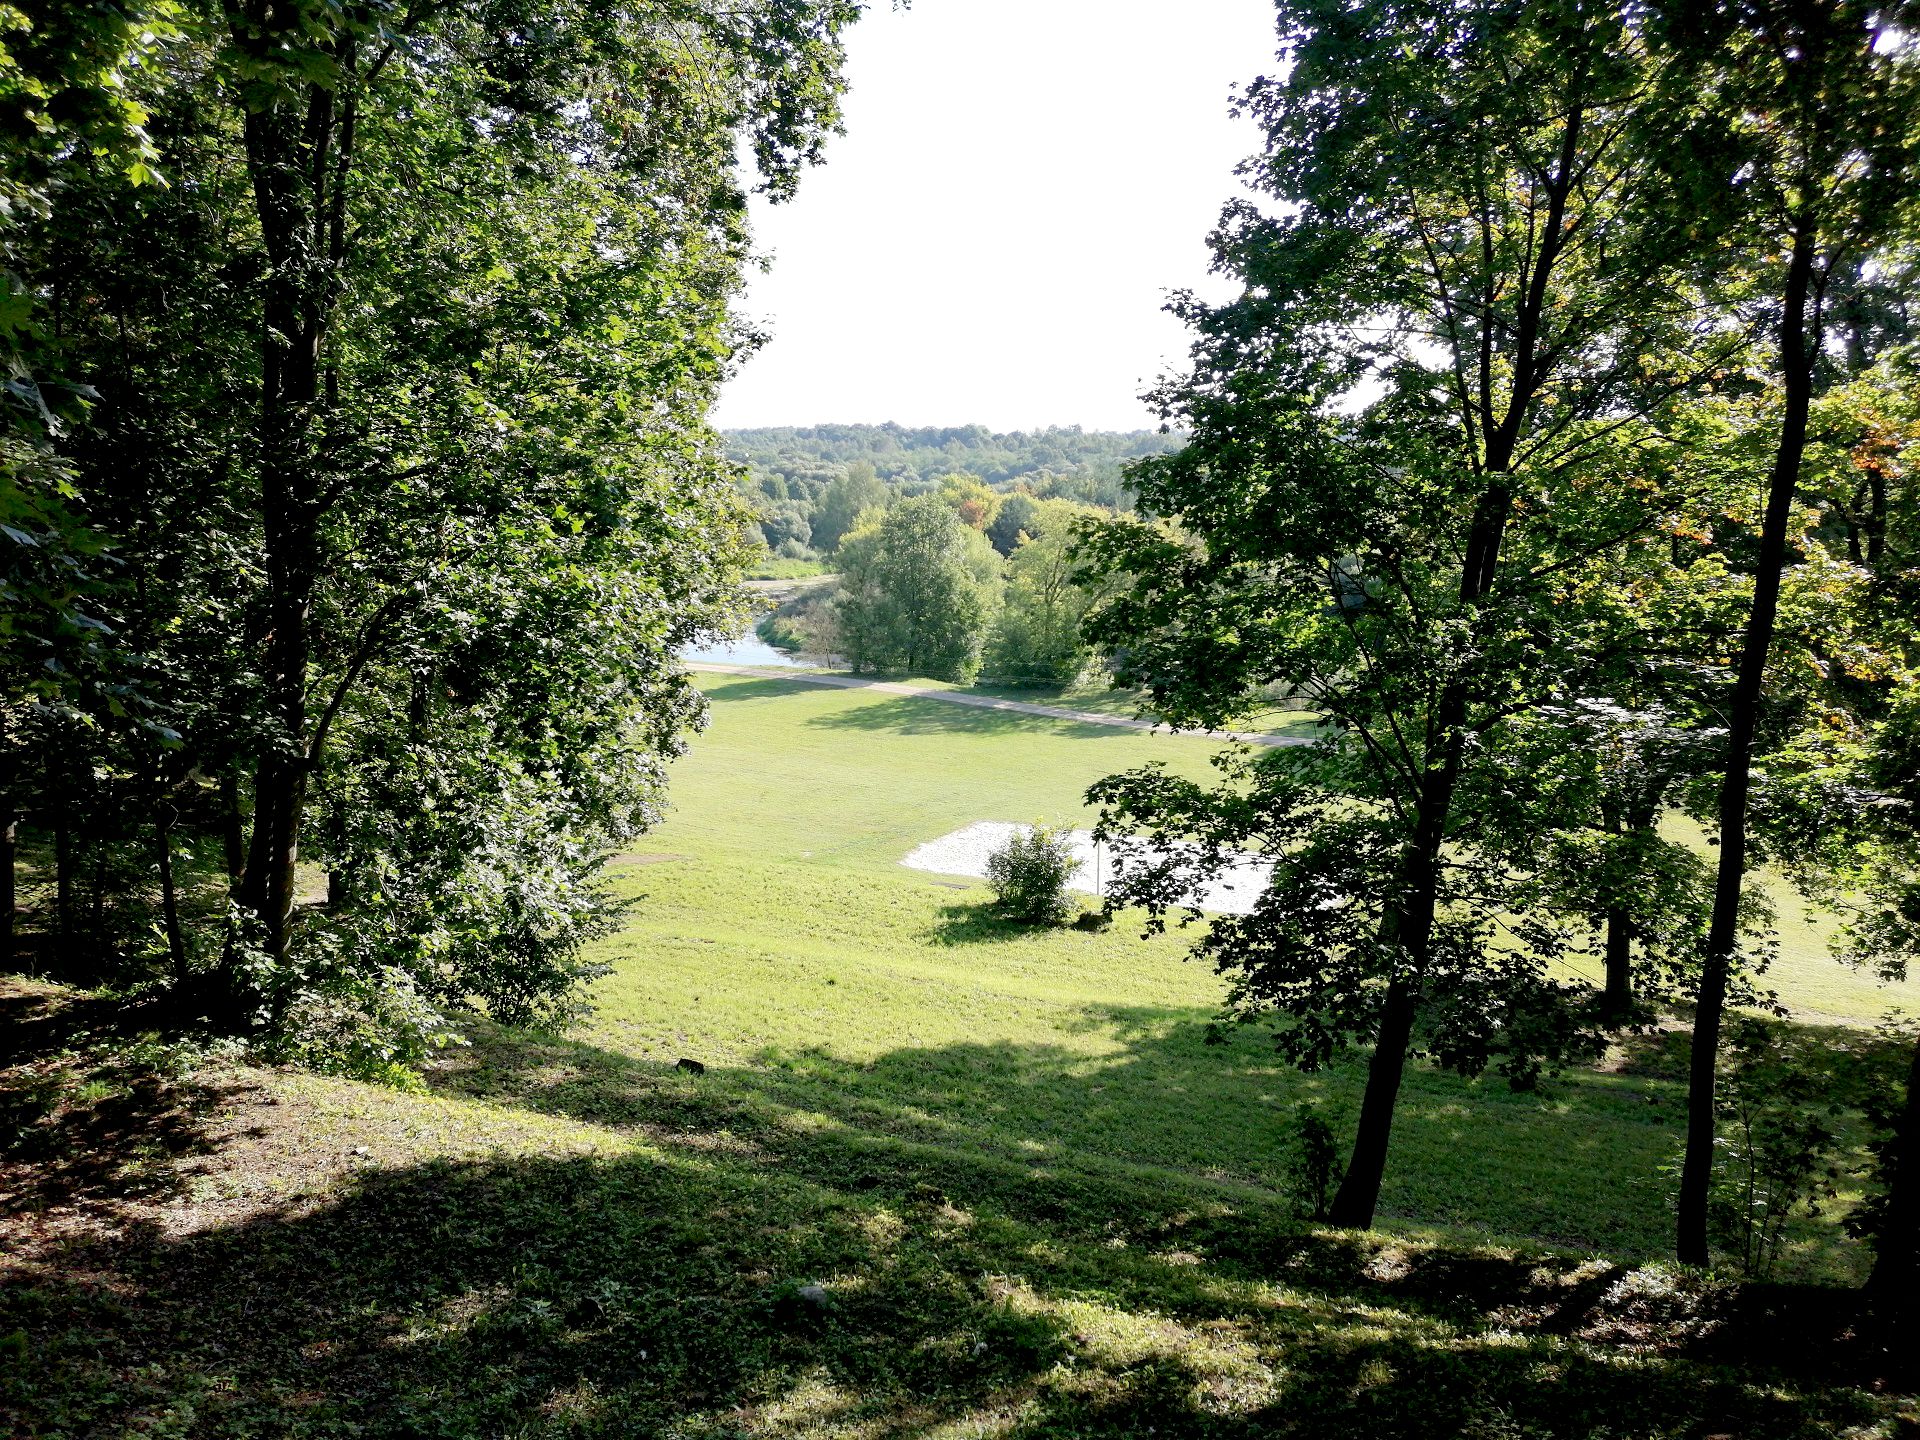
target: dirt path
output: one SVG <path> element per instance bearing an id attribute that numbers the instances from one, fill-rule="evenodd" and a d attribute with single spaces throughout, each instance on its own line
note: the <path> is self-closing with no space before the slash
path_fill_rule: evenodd
<path id="1" fill-rule="evenodd" d="M 1034 703 L 849 676 L 690 661 L 688 669 L 840 688 L 872 690 L 894 695 L 943 701 L 978 708 L 1022 713 L 1081 723 L 1127 729 L 1143 732 L 1203 736 L 1264 746 L 1301 746 L 1313 743 L 1311 737 L 1275 735 L 1234 731 L 1177 731 L 1166 724 Z"/>

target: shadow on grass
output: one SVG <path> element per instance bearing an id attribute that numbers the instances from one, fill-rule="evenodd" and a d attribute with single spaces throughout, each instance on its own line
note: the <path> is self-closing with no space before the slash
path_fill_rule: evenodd
<path id="1" fill-rule="evenodd" d="M 733 703 L 767 699 L 789 698 L 823 688 L 796 681 L 785 681 L 773 679 L 729 679 L 724 682 L 701 687 L 708 701 L 716 703 Z"/>
<path id="2" fill-rule="evenodd" d="M 1886 1418 L 1892 1405 L 1851 1386 L 1862 1358 L 1837 1341 L 1846 1296 L 1829 1291 L 1722 1291 L 1570 1257 L 1452 1250 L 1302 1227 L 1258 1177 L 1206 1179 L 1139 1159 L 1207 1148 L 1208 1106 L 1158 1103 L 1200 1080 L 1203 1022 L 1185 1009 L 1089 1011 L 1121 1049 L 1098 1063 L 1055 1046 L 977 1043 L 895 1049 L 864 1065 L 812 1050 L 694 1076 L 589 1044 L 476 1026 L 475 1045 L 434 1072 L 435 1089 L 470 1101 L 585 1120 L 634 1143 L 604 1156 L 518 1155 L 371 1170 L 314 1206 L 293 1205 L 179 1239 L 137 1226 L 31 1250 L 0 1269 L 0 1337 L 18 1330 L 25 1353 L 0 1360 L 0 1431 L 33 1434 L 327 1435 L 924 1436 L 1371 1437 L 1817 1435 Z"/>
<path id="3" fill-rule="evenodd" d="M 1627 1033 L 1615 1037 L 1613 1043 L 1620 1056 L 1613 1067 L 1616 1073 L 1630 1078 L 1653 1079 L 1682 1083 L 1687 1079 L 1692 1033 L 1689 1029 L 1656 1029 L 1640 1033 Z"/>
<path id="4" fill-rule="evenodd" d="M 1049 1436 L 1550 1436 L 1705 1433 L 1708 1426 L 1750 1437 L 1801 1435 L 1872 1418 L 1874 1403 L 1852 1392 L 1788 1393 L 1694 1360 L 1642 1357 L 1630 1365 L 1546 1338 L 1485 1343 L 1391 1307 L 1382 1293 L 1326 1294 L 1304 1286 L 1273 1306 L 1204 1266 L 1168 1265 L 986 1213 L 963 1215 L 930 1193 L 845 1193 L 733 1165 L 648 1156 L 616 1159 L 512 1159 L 375 1172 L 317 1211 L 272 1215 L 181 1241 L 96 1242 L 0 1293 L 0 1313 L 26 1336 L 29 1362 L 0 1371 L 0 1413 L 29 1433 L 125 1433 L 150 1427 L 184 1435 L 742 1435 L 988 1433 L 1028 1440 Z M 1298 1237 L 1290 1257 L 1312 1272 L 1355 1272 L 1367 1247 L 1335 1237 Z M 797 1281 L 824 1281 L 819 1304 L 800 1294 Z"/>
<path id="5" fill-rule="evenodd" d="M 995 734 L 1032 733 L 1036 727 L 1051 727 L 1063 737 L 1082 739 L 1109 739 L 1143 734 L 1124 726 L 1107 725 L 929 698 L 892 696 L 869 703 L 807 718 L 807 725 L 840 730 L 881 731 L 908 735 Z"/>
<path id="6" fill-rule="evenodd" d="M 250 1087 L 167 1074 L 135 1039 L 148 1013 L 97 1000 L 69 1001 L 48 990 L 0 981 L 0 1217 L 33 1213 L 56 1205 L 69 1215 L 109 1215 L 127 1198 L 157 1199 L 177 1194 L 186 1182 L 177 1163 L 187 1157 L 212 1155 L 218 1149 L 208 1121 L 219 1112 L 256 1094 Z"/>
<path id="7" fill-rule="evenodd" d="M 959 946 L 987 942 L 1005 942 L 1031 938 L 1036 927 L 1009 919 L 998 911 L 991 900 L 973 902 L 957 902 L 939 907 L 936 920 L 926 933 L 932 942 L 946 946 Z"/>
<path id="8" fill-rule="evenodd" d="M 855 685 L 827 687 L 796 681 L 741 679 L 705 688 L 708 701 L 719 704 L 792 697 L 797 693 L 830 689 L 846 695 L 867 695 L 867 703 L 808 718 L 806 724 L 828 728 L 940 735 L 960 733 L 998 735 L 1032 731 L 1036 725 L 1051 725 L 1074 737 L 1100 738 L 1139 733 L 1125 728 L 1073 721 L 931 698 L 893 695 L 867 687 L 886 682 L 878 678 Z"/>
<path id="9" fill-rule="evenodd" d="M 1248 1208 L 1285 1220 L 1291 1209 L 1281 1190 L 1294 1100 L 1316 1100 L 1338 1121 L 1351 1109 L 1364 1063 L 1357 1057 L 1312 1077 L 1283 1071 L 1262 1044 L 1209 1045 L 1210 1013 L 1197 1008 L 1103 1007 L 1087 1011 L 1075 1027 L 1096 1034 L 1094 1047 L 990 1041 L 899 1047 L 862 1062 L 815 1047 L 765 1049 L 751 1066 L 711 1066 L 699 1078 L 591 1044 L 483 1030 L 435 1071 L 435 1085 L 470 1098 L 643 1133 L 658 1144 L 741 1147 L 789 1171 L 839 1185 L 851 1169 L 898 1187 L 927 1180 L 965 1204 L 989 1202 L 1031 1220 L 1104 1241 L 1119 1231 L 1152 1231 L 1157 1217 L 1184 1206 L 1194 1217 Z M 1449 1168 L 1439 1187 L 1465 1214 L 1483 1213 L 1525 1155 L 1491 1165 L 1460 1149 L 1458 1083 L 1416 1074 L 1397 1126 L 1402 1175 L 1434 1162 Z M 1537 1142 L 1586 1160 L 1602 1207 L 1617 1202 L 1618 1165 L 1600 1151 L 1618 1133 L 1574 1118 Z M 1522 1122 L 1543 1129 L 1554 1124 L 1529 1107 Z"/>

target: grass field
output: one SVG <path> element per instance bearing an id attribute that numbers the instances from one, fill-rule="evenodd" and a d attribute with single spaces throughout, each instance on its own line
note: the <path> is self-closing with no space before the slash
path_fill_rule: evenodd
<path id="1" fill-rule="evenodd" d="M 829 562 L 815 559 L 793 559 L 767 555 L 750 567 L 746 579 L 754 581 L 802 579 L 831 573 Z"/>
<path id="2" fill-rule="evenodd" d="M 1207 743 L 900 697 L 714 674 L 712 727 L 675 771 L 672 815 L 615 873 L 635 908 L 603 949 L 593 1017 L 558 1039 L 476 1027 L 412 1095 L 301 1073 L 106 1055 L 71 1037 L 81 1001 L 25 984 L 0 997 L 25 1040 L 5 1082 L 12 1147 L 0 1179 L 0 1339 L 17 1330 L 17 1356 L 0 1347 L 0 1419 L 23 1435 L 631 1435 L 683 1437 L 1462 1436 L 1891 1436 L 1914 1415 L 1835 1334 L 1856 1260 L 1826 1220 L 1797 1232 L 1785 1286 L 1742 1289 L 1645 1265 L 1668 1245 L 1667 1174 L 1680 1134 L 1684 1036 L 1652 1036 L 1527 1095 L 1414 1068 L 1396 1129 L 1380 1234 L 1361 1237 L 1301 1225 L 1283 1191 L 1283 1148 L 1295 1104 L 1312 1100 L 1340 1126 L 1357 1099 L 1358 1061 L 1309 1077 L 1278 1066 L 1251 1031 L 1224 1048 L 1203 1042 L 1220 987 L 1173 936 L 1008 929 L 988 915 L 982 887 L 901 869 L 908 848 L 976 819 L 1076 821 L 1090 780 L 1151 757 L 1203 775 Z M 1890 994 L 1836 967 L 1795 921 L 1773 982 L 1834 1050 L 1862 1046 Z"/>
<path id="3" fill-rule="evenodd" d="M 676 813 L 647 843 L 665 858 L 629 867 L 625 883 L 646 899 L 604 957 L 616 966 L 581 1037 L 610 1050 L 671 1062 L 681 1055 L 724 1064 L 740 1085 L 810 1111 L 849 1106 L 922 1140 L 956 1132 L 969 1144 L 1128 1166 L 1172 1167 L 1254 1187 L 1273 1185 L 1280 1141 L 1296 1101 L 1317 1099 L 1338 1119 L 1356 1102 L 1360 1063 L 1306 1078 L 1275 1062 L 1253 1031 L 1224 1048 L 1203 1043 L 1221 993 L 1215 976 L 1184 960 L 1185 936 L 1143 940 L 1125 924 L 1107 933 L 1011 931 L 986 916 L 984 886 L 917 875 L 896 864 L 912 846 L 976 819 L 1083 820 L 1083 789 L 1098 776 L 1151 757 L 1204 776 L 1207 743 L 979 712 L 938 702 L 814 690 L 785 682 L 713 677 L 714 729 L 676 774 Z M 1417 1229 L 1469 1224 L 1492 1234 L 1653 1255 L 1669 1244 L 1663 1164 L 1678 1139 L 1680 1056 L 1651 1041 L 1604 1073 L 1574 1072 L 1532 1095 L 1416 1069 L 1399 1121 L 1384 1206 L 1391 1224 Z M 1888 989 L 1833 963 L 1794 906 L 1773 983 L 1787 1003 L 1832 1019 L 1871 1021 L 1893 1001 Z"/>

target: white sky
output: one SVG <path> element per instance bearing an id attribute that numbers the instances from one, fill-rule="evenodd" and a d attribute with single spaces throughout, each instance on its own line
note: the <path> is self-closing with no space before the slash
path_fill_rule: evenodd
<path id="1" fill-rule="evenodd" d="M 1210 289 L 1205 235 L 1237 184 L 1231 170 L 1260 143 L 1253 124 L 1227 118 L 1228 89 L 1272 68 L 1273 0 L 917 0 L 904 12 L 878 0 L 849 35 L 846 128 L 787 205 L 755 205 L 757 246 L 773 258 L 771 273 L 753 276 L 743 311 L 774 336 L 725 389 L 713 420 L 722 427 L 894 421 L 910 425 L 986 424 L 997 431 L 1079 423 L 1089 429 L 1135 429 L 1155 423 L 1137 395 L 1186 352 L 1184 328 L 1160 309 L 1169 289 Z"/>

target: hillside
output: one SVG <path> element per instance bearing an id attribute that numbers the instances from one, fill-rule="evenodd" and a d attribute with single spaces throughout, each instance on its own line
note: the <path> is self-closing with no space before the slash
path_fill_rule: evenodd
<path id="1" fill-rule="evenodd" d="M 1302 1077 L 1253 1035 L 1207 1044 L 1220 987 L 1175 936 L 1014 930 L 992 917 L 981 885 L 902 869 L 906 849 L 977 818 L 1072 818 L 1090 778 L 1148 758 L 1203 775 L 1210 743 L 890 695 L 713 674 L 714 724 L 676 769 L 674 813 L 616 873 L 637 908 L 598 948 L 594 1014 L 562 1037 L 472 1024 L 414 1094 L 150 1046 L 110 1053 L 82 1034 L 94 1012 L 67 992 L 16 982 L 0 1000 L 22 1042 L 1 1082 L 17 1137 L 0 1183 L 0 1331 L 31 1337 L 23 1366 L 0 1360 L 0 1422 L 24 1435 L 651 1435 L 681 1440 L 1127 1436 L 1784 1437 L 1892 1434 L 1903 1402 L 1869 1388 L 1875 1362 L 1845 1339 L 1843 1280 L 1856 1278 L 1833 1213 L 1797 1224 L 1781 1285 L 1739 1287 L 1667 1269 L 1667 1162 L 1680 1138 L 1684 1033 L 1644 1036 L 1530 1094 L 1417 1067 L 1409 1082 L 1380 1233 L 1362 1236 L 1303 1223 L 1290 1194 L 1288 1136 L 1297 1104 L 1350 1113 L 1365 1066 L 1356 1058 Z M 1891 997 L 1806 947 L 1789 948 L 1776 978 L 1787 1001 L 1857 1022 L 1807 1034 L 1837 1052 L 1876 1044 L 1865 1025 Z"/>

